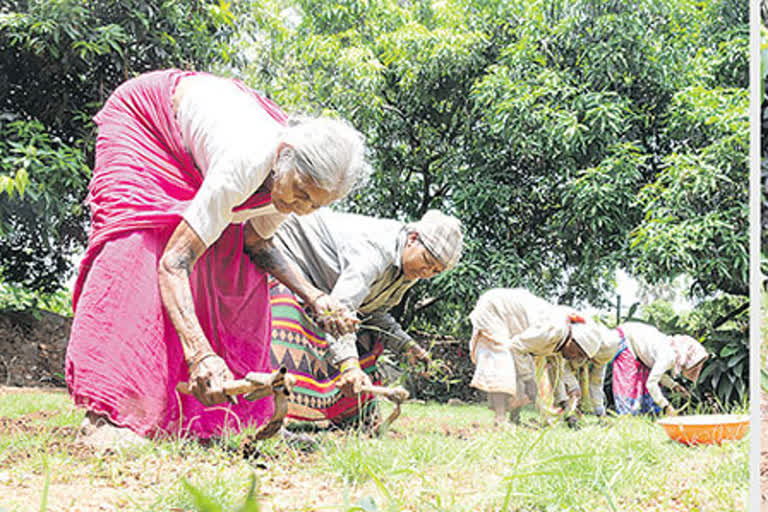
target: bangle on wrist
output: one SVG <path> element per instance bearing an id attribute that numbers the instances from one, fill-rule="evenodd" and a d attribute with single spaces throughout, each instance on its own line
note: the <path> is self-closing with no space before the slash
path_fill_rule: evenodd
<path id="1" fill-rule="evenodd" d="M 354 358 L 348 358 L 341 363 L 340 368 L 340 373 L 343 373 L 349 370 L 354 368 L 361 369 L 358 359 Z"/>
<path id="2" fill-rule="evenodd" d="M 325 294 L 323 291 L 319 290 L 316 294 L 308 294 L 308 296 L 310 303 L 314 304 L 321 296 Z"/>
<path id="3" fill-rule="evenodd" d="M 195 354 L 192 358 L 192 360 L 188 362 L 188 368 L 190 372 L 197 366 L 205 359 L 212 356 L 217 356 L 216 352 L 209 351 L 200 352 Z"/>

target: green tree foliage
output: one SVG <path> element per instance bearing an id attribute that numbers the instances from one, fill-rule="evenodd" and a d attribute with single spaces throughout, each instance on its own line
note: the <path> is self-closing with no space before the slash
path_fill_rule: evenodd
<path id="1" fill-rule="evenodd" d="M 148 1 L 10 0 L 0 6 L 0 263 L 0 274 L 6 283 L 46 293 L 57 289 L 70 270 L 70 253 L 84 246 L 87 210 L 84 206 L 95 138 L 95 129 L 91 119 L 106 98 L 119 83 L 141 72 L 165 67 L 208 68 L 215 62 L 224 62 L 228 55 L 227 38 L 234 33 L 233 15 L 226 2 Z"/>
<path id="2" fill-rule="evenodd" d="M 368 137 L 375 169 L 371 185 L 350 199 L 344 207 L 369 214 L 406 219 L 416 219 L 429 208 L 439 208 L 462 218 L 467 232 L 464 259 L 454 271 L 413 289 L 400 316 L 423 330 L 467 334 L 467 315 L 478 295 L 493 286 L 521 286 L 562 303 L 606 305 L 613 295 L 618 267 L 650 282 L 668 281 L 684 273 L 694 278 L 689 294 L 706 310 L 722 306 L 718 298 L 727 293 L 735 310 L 743 306 L 748 297 L 748 8 L 736 0 L 671 0 L 634 2 L 581 0 L 544 2 L 344 0 L 333 4 L 301 0 L 290 2 L 265 2 L 255 6 L 246 77 L 289 109 L 333 113 L 352 120 Z M 692 328 L 704 340 L 717 337 L 708 319 Z M 738 331 L 740 357 L 746 354 L 746 332 Z M 734 401 L 739 392 L 723 386 L 723 396 Z M 427 294 L 440 299 L 422 310 Z M 734 377 L 743 392 L 747 373 Z"/>
<path id="3" fill-rule="evenodd" d="M 761 80 L 761 192 L 761 253 L 764 261 L 768 243 L 768 95 L 766 89 L 768 74 L 768 3 L 761 1 L 761 18 L 760 29 L 761 49 L 760 56 L 761 70 L 760 74 Z M 765 274 L 765 260 L 761 266 Z"/>
<path id="4" fill-rule="evenodd" d="M 462 218 L 466 229 L 465 256 L 455 271 L 415 287 L 400 313 L 406 324 L 418 311 L 416 326 L 433 331 L 467 334 L 467 313 L 480 293 L 493 286 L 522 286 L 549 298 L 572 304 L 606 305 L 613 294 L 617 267 L 655 283 L 686 273 L 694 279 L 690 293 L 705 306 L 727 293 L 744 303 L 747 293 L 748 8 L 742 0 L 571 0 L 567 1 L 441 0 L 279 0 L 242 3 L 234 15 L 227 2 L 15 0 L 0 7 L 0 254 L 3 279 L 34 289 L 51 290 L 67 270 L 65 252 L 83 243 L 85 185 L 93 149 L 94 128 L 90 118 L 118 83 L 144 70 L 170 66 L 209 69 L 217 60 L 294 112 L 337 114 L 351 120 L 367 135 L 375 171 L 370 185 L 349 198 L 344 207 L 362 213 L 405 219 L 419 218 L 428 208 L 438 208 Z"/>
<path id="5" fill-rule="evenodd" d="M 668 0 L 657 2 L 534 1 L 412 2 L 346 0 L 331 7 L 321 2 L 302 1 L 258 4 L 254 12 L 255 27 L 248 72 L 251 82 L 270 93 L 280 103 L 300 111 L 313 107 L 349 118 L 368 135 L 376 170 L 370 187 L 351 199 L 348 205 L 357 211 L 389 217 L 416 218 L 429 208 L 440 208 L 463 218 L 468 236 L 464 260 L 453 273 L 428 284 L 443 301 L 430 310 L 429 322 L 450 322 L 465 315 L 469 305 L 486 287 L 519 285 L 565 302 L 605 303 L 612 292 L 616 267 L 653 281 L 687 273 L 694 277 L 693 293 L 700 298 L 721 291 L 747 296 L 748 14 L 744 2 Z"/>

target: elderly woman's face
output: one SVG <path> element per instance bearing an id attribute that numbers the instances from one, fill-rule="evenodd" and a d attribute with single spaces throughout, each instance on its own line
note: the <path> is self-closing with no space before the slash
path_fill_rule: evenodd
<path id="1" fill-rule="evenodd" d="M 561 349 L 561 353 L 565 359 L 579 361 L 583 361 L 587 359 L 586 355 L 579 345 L 571 337 L 563 346 Z"/>
<path id="2" fill-rule="evenodd" d="M 295 213 L 299 215 L 306 215 L 323 206 L 330 204 L 336 197 L 330 192 L 312 183 L 310 179 L 302 177 L 295 168 L 277 176 L 271 190 L 271 202 L 280 213 Z"/>
<path id="3" fill-rule="evenodd" d="M 687 378 L 691 381 L 695 383 L 697 381 L 706 360 L 706 357 L 697 363 L 693 366 L 689 368 L 684 368 L 681 372 L 683 376 Z"/>
<path id="4" fill-rule="evenodd" d="M 419 239 L 416 232 L 409 233 L 407 242 L 402 254 L 402 267 L 405 278 L 410 280 L 417 279 L 425 279 L 430 278 L 445 270 L 445 266 L 436 259 L 422 243 Z"/>

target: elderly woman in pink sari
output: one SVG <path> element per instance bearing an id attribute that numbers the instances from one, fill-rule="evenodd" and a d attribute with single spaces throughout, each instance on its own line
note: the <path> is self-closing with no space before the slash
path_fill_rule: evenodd
<path id="1" fill-rule="evenodd" d="M 621 414 L 633 414 L 664 411 L 668 415 L 676 414 L 661 390 L 660 385 L 683 392 L 683 388 L 670 377 L 681 375 L 693 383 L 697 381 L 708 355 L 706 350 L 696 339 L 686 335 L 667 335 L 652 326 L 638 322 L 627 322 L 616 328 L 621 338 L 618 351 L 612 361 L 612 387 L 616 411 Z"/>
<path id="2" fill-rule="evenodd" d="M 345 315 L 344 307 L 304 279 L 270 242 L 274 231 L 289 213 L 306 214 L 343 196 L 367 174 L 362 136 L 345 122 L 319 119 L 292 124 L 278 107 L 238 82 L 203 73 L 168 70 L 144 74 L 119 86 L 95 118 L 98 128 L 95 166 L 88 197 L 93 222 L 87 249 L 72 296 L 75 314 L 66 362 L 66 378 L 73 401 L 88 410 L 83 430 L 96 433 L 99 424 L 124 434 L 151 437 L 169 434 L 208 438 L 263 422 L 274 411 L 271 398 L 230 404 L 222 391 L 222 383 L 251 371 L 269 371 L 270 310 L 266 275 L 267 271 L 287 285 L 315 311 Z M 174 390 L 179 381 L 189 381 L 192 395 L 181 396 Z"/>

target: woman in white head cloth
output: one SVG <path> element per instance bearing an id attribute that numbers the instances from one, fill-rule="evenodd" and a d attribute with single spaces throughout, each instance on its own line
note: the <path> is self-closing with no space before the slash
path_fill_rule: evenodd
<path id="1" fill-rule="evenodd" d="M 708 356 L 703 346 L 689 335 L 668 336 L 652 326 L 638 322 L 627 322 L 614 329 L 608 329 L 597 324 L 574 325 L 566 347 L 561 348 L 564 358 L 572 360 L 591 360 L 597 367 L 592 374 L 590 393 L 595 403 L 596 412 L 603 409 L 602 383 L 606 366 L 610 364 L 612 369 L 612 387 L 616 409 L 619 414 L 635 414 L 664 411 L 668 415 L 677 414 L 660 390 L 660 384 L 684 393 L 685 389 L 668 376 L 668 372 L 675 376 L 681 374 L 695 383 Z"/>
<path id="2" fill-rule="evenodd" d="M 470 386 L 488 392 L 497 424 L 503 424 L 508 411 L 510 422 L 519 423 L 520 408 L 536 400 L 537 390 L 533 356 L 546 356 L 553 353 L 553 343 L 525 344 L 529 340 L 563 340 L 567 332 L 567 316 L 574 310 L 552 304 L 523 289 L 498 288 L 490 290 L 481 295 L 470 317 L 473 327 L 473 333 L 470 343 L 470 357 L 476 367 Z"/>
<path id="3" fill-rule="evenodd" d="M 620 337 L 616 329 L 610 329 L 594 321 L 581 319 L 583 321 L 571 324 L 568 335 L 563 342 L 557 349 L 569 364 L 565 365 L 564 377 L 565 385 L 569 396 L 576 398 L 571 407 L 576 407 L 585 397 L 582 393 L 582 384 L 576 376 L 587 370 L 585 392 L 588 396 L 595 415 L 602 417 L 605 413 L 605 399 L 603 389 L 604 379 L 606 368 L 616 355 L 619 347 Z"/>
<path id="4" fill-rule="evenodd" d="M 659 384 L 683 392 L 682 386 L 678 385 L 668 374 L 673 376 L 682 375 L 695 384 L 708 356 L 705 348 L 694 338 L 684 335 L 668 336 L 652 326 L 638 322 L 626 322 L 617 329 L 624 339 L 612 364 L 612 386 L 617 411 L 621 414 L 633 414 L 663 411 L 667 414 L 671 415 L 676 413 L 662 393 Z"/>
<path id="5" fill-rule="evenodd" d="M 376 409 L 374 396 L 360 391 L 368 384 L 381 384 L 378 359 L 384 349 L 403 356 L 412 364 L 417 360 L 429 362 L 430 356 L 401 326 L 390 312 L 415 284 L 452 269 L 460 260 L 463 238 L 461 222 L 456 218 L 436 210 L 428 210 L 419 221 L 410 223 L 321 209 L 307 216 L 289 216 L 275 233 L 275 245 L 307 281 L 360 317 L 360 324 L 345 316 L 326 315 L 313 320 L 306 313 L 302 299 L 285 286 L 275 283 L 269 288 L 272 307 L 272 335 L 270 353 L 273 367 L 283 366 L 298 379 L 292 393 L 289 417 L 304 421 L 328 420 L 337 426 L 369 420 Z"/>

